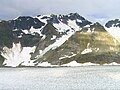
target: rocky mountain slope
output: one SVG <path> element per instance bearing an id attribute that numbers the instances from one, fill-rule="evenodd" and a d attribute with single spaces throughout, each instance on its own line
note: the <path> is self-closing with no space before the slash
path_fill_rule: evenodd
<path id="1" fill-rule="evenodd" d="M 120 51 L 119 53 L 120 45 L 119 39 L 118 37 L 114 37 L 110 31 L 110 27 L 119 27 L 118 22 L 119 24 L 119 20 L 115 20 L 115 22 L 113 22 L 109 21 L 104 27 L 99 22 L 93 23 L 81 16 L 77 13 L 71 13 L 67 15 L 39 15 L 35 17 L 26 16 L 22 16 L 15 18 L 17 19 L 6 21 L 1 21 L 0 24 L 0 65 L 3 66 L 14 66 L 12 67 L 21 66 L 39 66 L 44 62 L 46 62 L 53 65 L 62 65 L 70 62 L 75 61 L 79 63 L 84 63 L 89 62 L 99 64 L 110 63 L 115 62 L 120 63 Z M 112 29 L 112 32 L 114 32 L 114 29 Z"/>

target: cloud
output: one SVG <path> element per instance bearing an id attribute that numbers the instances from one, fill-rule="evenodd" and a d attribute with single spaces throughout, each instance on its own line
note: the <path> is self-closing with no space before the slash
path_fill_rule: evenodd
<path id="1" fill-rule="evenodd" d="M 3 19 L 12 19 L 18 16 L 19 15 L 32 15 L 45 14 L 49 14 L 53 13 L 58 14 L 67 14 L 71 12 L 77 12 L 83 16 L 90 18 L 94 18 L 98 19 L 102 18 L 120 18 L 120 10 L 119 12 L 120 4 L 119 6 L 120 0 L 0 0 L 0 18 Z"/>

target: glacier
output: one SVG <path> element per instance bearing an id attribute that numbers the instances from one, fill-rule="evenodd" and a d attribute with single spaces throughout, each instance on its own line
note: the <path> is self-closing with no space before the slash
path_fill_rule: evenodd
<path id="1" fill-rule="evenodd" d="M 35 46 L 33 47 L 21 47 L 21 43 L 19 42 L 20 43 L 15 43 L 17 44 L 13 43 L 13 47 L 12 48 L 4 47 L 2 53 L 1 51 L 2 54 L 1 55 L 5 58 L 5 62 L 4 60 L 3 65 L 8 66 L 16 67 L 17 66 L 21 65 L 30 66 L 34 66 L 33 60 L 32 62 L 30 59 L 31 56 L 30 53 L 34 52 L 34 51 L 36 47 Z"/>

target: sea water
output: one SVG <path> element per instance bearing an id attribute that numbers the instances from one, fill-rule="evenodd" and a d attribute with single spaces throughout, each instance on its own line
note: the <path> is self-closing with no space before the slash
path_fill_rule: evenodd
<path id="1" fill-rule="evenodd" d="M 0 90 L 119 90 L 120 88 L 120 66 L 86 66 L 84 67 L 65 67 L 47 68 L 26 68 L 0 68 Z"/>

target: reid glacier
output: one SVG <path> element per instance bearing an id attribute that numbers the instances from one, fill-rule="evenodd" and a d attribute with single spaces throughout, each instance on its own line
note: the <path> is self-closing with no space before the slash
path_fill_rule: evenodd
<path id="1" fill-rule="evenodd" d="M 30 66 L 34 66 L 33 60 L 32 62 L 30 59 L 31 56 L 30 53 L 34 52 L 34 51 L 36 47 L 35 46 L 33 47 L 21 47 L 21 43 L 19 42 L 20 43 L 15 43 L 17 44 L 13 43 L 13 47 L 12 48 L 4 47 L 1 55 L 5 58 L 5 60 L 3 64 L 3 65 L 8 66 L 16 67 L 17 66 L 21 65 Z"/>

